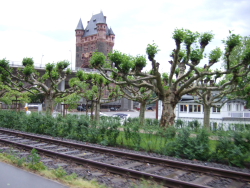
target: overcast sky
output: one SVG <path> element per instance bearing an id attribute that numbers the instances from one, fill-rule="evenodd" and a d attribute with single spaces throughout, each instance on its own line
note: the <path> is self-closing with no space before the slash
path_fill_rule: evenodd
<path id="1" fill-rule="evenodd" d="M 172 38 L 172 33 L 175 28 L 183 28 L 201 32 L 212 31 L 215 35 L 214 39 L 207 49 L 207 54 L 212 49 L 218 46 L 223 48 L 221 41 L 228 36 L 229 30 L 233 30 L 234 33 L 246 36 L 250 36 L 250 0 L 156 0 L 152 1 L 132 0 L 121 1 L 113 0 L 96 0 L 92 1 L 76 0 L 17 0 L 9 0 L 0 2 L 1 7 L 0 16 L 0 59 L 6 58 L 11 61 L 21 61 L 25 57 L 33 57 L 36 64 L 44 64 L 50 62 L 57 62 L 65 59 L 73 62 L 73 68 L 75 63 L 75 29 L 81 17 L 84 27 L 85 27 L 93 14 L 98 14 L 101 10 L 107 18 L 107 25 L 112 28 L 116 36 L 114 49 L 133 55 L 144 55 L 147 44 L 155 42 L 161 50 L 158 54 L 156 58 L 160 64 L 162 72 L 169 72 L 169 53 L 175 48 L 175 44 Z"/>

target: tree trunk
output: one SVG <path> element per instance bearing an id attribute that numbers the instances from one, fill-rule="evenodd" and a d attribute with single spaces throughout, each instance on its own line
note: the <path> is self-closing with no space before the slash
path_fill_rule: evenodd
<path id="1" fill-rule="evenodd" d="M 205 129 L 210 130 L 210 111 L 211 107 L 212 106 L 208 105 L 203 104 L 204 112 L 203 124 L 204 128 L 207 128 Z"/>
<path id="2" fill-rule="evenodd" d="M 146 106 L 146 102 L 141 102 L 140 105 L 140 109 L 139 120 L 141 125 L 144 125 L 145 115 Z"/>
<path id="3" fill-rule="evenodd" d="M 51 114 L 51 116 L 53 112 L 53 108 L 54 100 L 52 96 L 47 96 L 45 99 L 45 105 L 46 113 Z"/>
<path id="4" fill-rule="evenodd" d="M 99 124 L 100 118 L 100 101 L 98 100 L 96 101 L 95 112 L 95 119 Z"/>
<path id="5" fill-rule="evenodd" d="M 167 97 L 164 97 L 162 102 L 163 104 L 161 120 L 161 127 L 166 127 L 173 126 L 175 122 L 175 110 L 176 104 L 177 104 L 179 100 L 175 94 L 171 94 Z"/>
<path id="6" fill-rule="evenodd" d="M 91 104 L 91 118 L 93 121 L 94 117 L 94 113 L 93 115 L 94 109 L 94 103 L 92 99 Z"/>

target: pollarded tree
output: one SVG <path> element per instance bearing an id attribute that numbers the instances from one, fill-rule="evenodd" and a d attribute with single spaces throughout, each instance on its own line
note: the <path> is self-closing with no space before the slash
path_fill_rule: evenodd
<path id="1" fill-rule="evenodd" d="M 76 76 L 78 76 L 76 78 L 72 78 L 70 81 L 70 86 L 75 88 L 76 89 L 75 93 L 71 94 L 64 98 L 62 98 L 62 100 L 67 101 L 76 102 L 80 100 L 80 99 L 85 97 L 86 101 L 91 101 L 91 116 L 93 119 L 93 110 L 95 110 L 94 114 L 95 120 L 99 122 L 100 116 L 100 110 L 101 104 L 102 104 L 115 101 L 119 98 L 120 98 L 122 94 L 117 86 L 115 86 L 98 73 L 87 73 L 83 71 L 78 71 Z M 93 104 L 95 104 L 95 109 L 93 109 Z"/>
<path id="2" fill-rule="evenodd" d="M 250 76 L 248 73 L 243 79 L 239 79 L 238 87 L 236 88 L 240 88 L 233 93 L 231 93 L 230 98 L 244 98 L 247 102 L 247 106 L 249 109 L 250 105 L 250 86 L 249 82 L 250 80 Z M 246 37 L 242 38 L 242 43 L 236 47 L 234 49 L 229 57 L 231 62 L 235 64 L 240 61 L 243 61 L 243 57 L 245 57 L 248 52 L 249 54 L 250 48 L 250 37 Z M 227 66 L 226 61 L 227 61 L 227 57 L 224 57 L 224 62 L 225 60 L 224 66 Z M 231 79 L 229 76 L 227 79 Z"/>
<path id="3" fill-rule="evenodd" d="M 231 64 L 230 58 L 227 58 L 227 65 L 225 70 L 218 72 L 217 70 L 213 71 L 212 68 L 214 64 L 218 63 L 221 55 L 221 51 L 218 47 L 211 51 L 208 60 L 208 64 L 202 68 L 198 67 L 204 57 L 204 53 L 206 46 L 210 43 L 213 38 L 213 34 L 210 32 L 200 34 L 196 32 L 191 32 L 190 30 L 176 29 L 173 34 L 173 38 L 175 41 L 176 47 L 171 54 L 172 59 L 170 62 L 170 70 L 169 74 L 165 73 L 160 73 L 160 64 L 155 60 L 155 56 L 159 50 L 155 44 L 149 45 L 146 50 L 149 59 L 151 63 L 151 69 L 150 73 L 143 73 L 142 70 L 146 64 L 146 60 L 143 56 L 131 57 L 116 51 L 108 55 L 109 61 L 107 61 L 105 55 L 99 52 L 97 52 L 92 56 L 91 65 L 99 70 L 103 76 L 111 82 L 120 85 L 132 85 L 135 87 L 146 87 L 153 90 L 162 102 L 163 104 L 163 109 L 161 119 L 161 126 L 173 125 L 175 118 L 175 107 L 183 95 L 187 94 L 191 94 L 201 90 L 208 90 L 212 91 L 221 90 L 225 85 L 201 85 L 200 82 L 207 76 L 215 76 L 218 74 L 224 75 L 233 74 L 238 74 L 240 70 L 245 72 L 249 72 L 250 57 L 250 53 L 246 50 L 241 61 L 237 62 L 237 64 Z M 226 46 L 225 55 L 226 57 L 230 57 L 232 50 L 241 43 L 241 37 L 237 35 L 231 34 L 225 41 Z M 178 72 L 178 76 L 175 80 L 174 75 Z M 137 79 L 130 79 L 131 76 Z"/>
<path id="4" fill-rule="evenodd" d="M 22 62 L 23 67 L 16 69 L 11 68 L 8 61 L 5 59 L 0 60 L 0 64 L 1 78 L 4 83 L 12 89 L 20 91 L 26 91 L 31 93 L 35 95 L 35 94 L 39 93 L 44 95 L 45 99 L 46 107 L 46 111 L 52 113 L 53 109 L 53 105 L 55 98 L 60 97 L 61 95 L 70 93 L 74 92 L 74 88 L 67 89 L 62 91 L 58 88 L 59 84 L 67 79 L 71 71 L 70 69 L 64 70 L 71 64 L 67 61 L 61 61 L 56 64 L 52 63 L 46 64 L 45 72 L 41 77 L 34 67 L 34 62 L 32 58 L 24 58 Z"/>
<path id="5" fill-rule="evenodd" d="M 203 124 L 205 128 L 209 129 L 210 127 L 210 118 L 211 108 L 215 109 L 217 111 L 227 102 L 234 99 L 245 98 L 245 96 L 237 96 L 233 93 L 238 92 L 241 90 L 244 90 L 245 84 L 243 85 L 242 77 L 247 75 L 246 74 L 239 72 L 239 74 L 229 75 L 228 74 L 228 78 L 221 79 L 217 84 L 215 79 L 211 79 L 207 80 L 201 82 L 201 85 L 207 85 L 214 86 L 212 85 L 222 86 L 220 90 L 216 91 L 206 90 L 200 90 L 195 92 L 199 99 L 195 102 L 201 103 L 203 105 L 204 113 Z M 240 82 L 241 83 L 241 87 L 239 87 Z"/>
<path id="6" fill-rule="evenodd" d="M 145 87 L 137 88 L 131 85 L 126 85 L 128 86 L 121 86 L 120 89 L 123 94 L 124 97 L 131 100 L 136 101 L 140 103 L 140 108 L 139 121 L 141 125 L 144 125 L 145 115 L 146 105 L 149 104 L 156 102 L 158 99 L 158 97 L 153 95 L 153 91 L 148 88 Z"/>

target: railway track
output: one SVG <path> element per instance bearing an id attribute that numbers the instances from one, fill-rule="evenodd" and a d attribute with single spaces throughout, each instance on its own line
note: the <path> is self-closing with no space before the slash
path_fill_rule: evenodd
<path id="1" fill-rule="evenodd" d="M 218 179 L 222 178 L 229 179 L 228 187 L 232 188 L 233 187 L 250 187 L 250 174 L 205 166 L 186 163 L 165 159 L 129 153 L 98 147 L 71 142 L 50 138 L 12 131 L 10 130 L 0 129 L 0 142 L 2 143 L 14 145 L 26 150 L 30 150 L 34 148 L 41 154 L 53 157 L 57 157 L 61 159 L 70 161 L 78 164 L 87 165 L 103 170 L 129 177 L 149 179 L 160 183 L 165 186 L 170 187 L 213 187 Z"/>

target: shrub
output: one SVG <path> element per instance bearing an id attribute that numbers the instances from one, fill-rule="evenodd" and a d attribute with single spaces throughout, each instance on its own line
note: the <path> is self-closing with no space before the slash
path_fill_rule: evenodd
<path id="1" fill-rule="evenodd" d="M 216 145 L 216 149 L 212 156 L 214 156 L 211 158 L 221 162 L 227 162 L 231 165 L 235 165 L 241 167 L 245 166 L 244 165 L 244 162 L 249 156 L 248 150 L 246 148 L 250 147 L 246 145 L 246 140 L 242 137 L 241 133 L 234 133 L 230 135 L 220 135 L 218 144 Z"/>
<path id="2" fill-rule="evenodd" d="M 202 129 L 198 132 L 196 137 L 190 137 L 190 130 L 186 128 L 180 130 L 178 135 L 176 139 L 167 143 L 165 148 L 163 152 L 167 155 L 185 158 L 192 159 L 205 160 L 209 158 L 209 151 L 210 153 L 209 144 L 209 140 L 207 131 L 204 129 Z"/>

